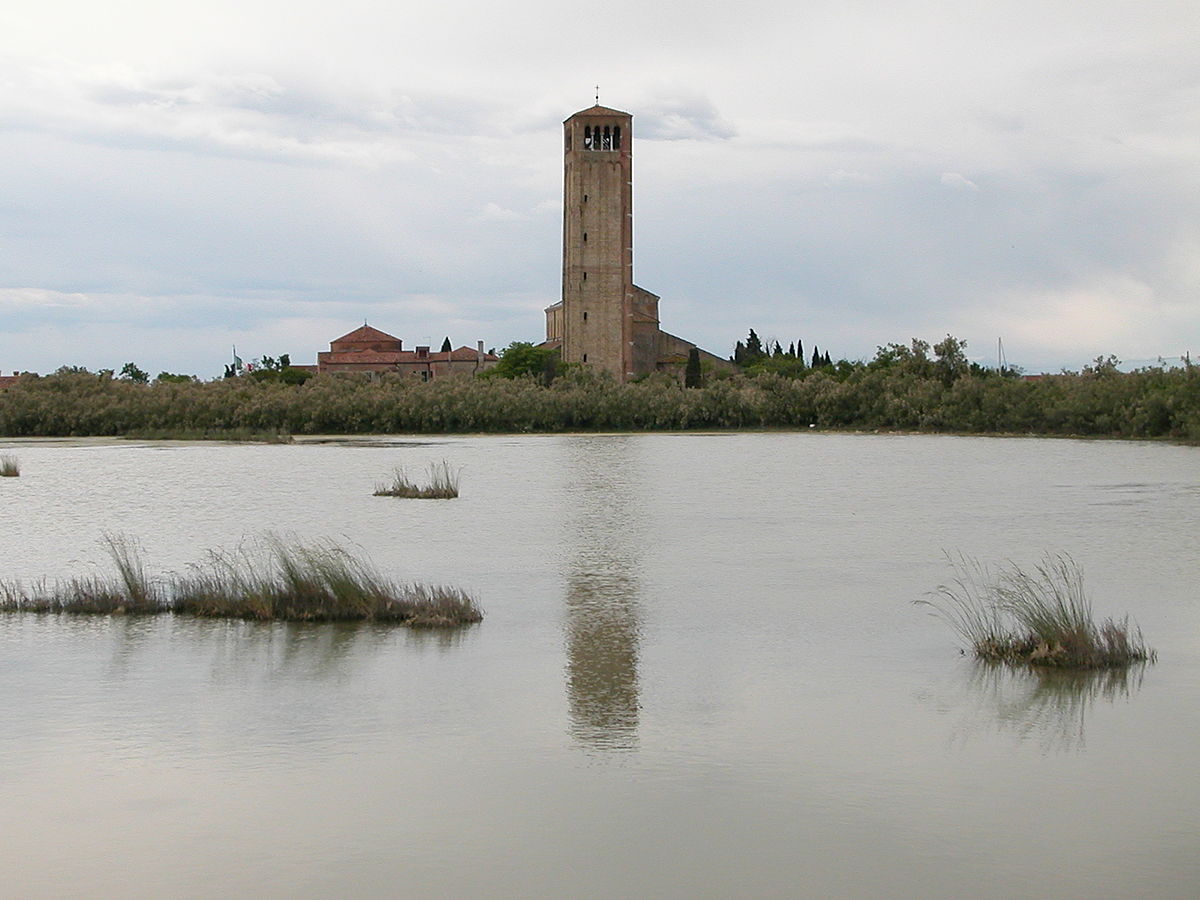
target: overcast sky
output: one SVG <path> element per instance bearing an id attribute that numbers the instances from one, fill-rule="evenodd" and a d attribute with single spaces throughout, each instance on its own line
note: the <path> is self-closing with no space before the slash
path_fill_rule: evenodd
<path id="1" fill-rule="evenodd" d="M 1001 338 L 1008 361 L 1038 372 L 1078 367 L 1101 353 L 1139 364 L 1200 351 L 1200 9 L 1195 0 L 1053 0 L 959 3 L 900 0 L 656 4 L 626 0 L 579 6 L 537 0 L 416 2 L 213 0 L 200 4 L 44 0 L 0 7 L 0 370 L 51 371 L 63 364 L 219 375 L 235 344 L 244 359 L 287 352 L 299 364 L 365 320 L 413 345 L 542 339 L 544 307 L 559 298 L 563 118 L 599 99 L 634 116 L 635 281 L 661 296 L 662 327 L 724 356 L 749 328 L 786 345 L 797 339 L 842 358 L 870 358 L 879 344 L 955 334 L 974 358 L 992 365 Z"/>

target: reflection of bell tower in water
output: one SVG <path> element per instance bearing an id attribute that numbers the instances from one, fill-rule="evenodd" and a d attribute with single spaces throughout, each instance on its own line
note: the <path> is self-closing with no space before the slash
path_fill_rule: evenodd
<path id="1" fill-rule="evenodd" d="M 583 363 L 606 370 L 622 381 L 635 374 L 633 321 L 632 130 L 630 114 L 598 105 L 572 115 L 564 124 L 565 145 L 562 298 L 561 315 L 562 359 L 569 363 Z"/>
<path id="2" fill-rule="evenodd" d="M 638 599 L 640 592 L 640 534 L 631 525 L 638 495 L 622 471 L 628 471 L 629 439 L 620 437 L 587 437 L 570 439 L 565 444 L 570 457 L 564 468 L 571 487 L 563 540 L 569 556 L 564 560 L 566 596 L 566 672 L 571 734 L 584 745 L 600 750 L 628 750 L 636 745 L 639 716 L 639 642 Z"/>

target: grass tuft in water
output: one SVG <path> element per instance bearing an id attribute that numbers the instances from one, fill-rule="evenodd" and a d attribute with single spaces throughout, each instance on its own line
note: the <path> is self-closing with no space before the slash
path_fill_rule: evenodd
<path id="1" fill-rule="evenodd" d="M 1048 554 L 1029 572 L 1010 562 L 993 571 L 972 558 L 947 556 L 956 576 L 948 585 L 942 585 L 926 599 L 914 602 L 929 607 L 972 647 L 976 656 L 983 660 L 1066 668 L 1106 668 L 1155 661 L 1156 653 L 1144 643 L 1140 629 L 1130 624 L 1128 616 L 1120 620 L 1108 619 L 1097 625 L 1094 621 L 1091 604 L 1084 590 L 1081 568 L 1067 554 Z"/>
<path id="2" fill-rule="evenodd" d="M 304 544 L 273 534 L 235 552 L 211 551 L 206 562 L 168 579 L 161 589 L 147 577 L 134 542 L 107 534 L 104 539 L 118 572 L 117 578 L 76 578 L 48 587 L 44 582 L 29 592 L 14 583 L 0 583 L 0 610 L 106 614 L 172 612 L 194 616 L 297 621 L 375 621 L 421 626 L 450 626 L 479 622 L 483 617 L 474 598 L 463 590 L 438 585 L 398 584 L 380 573 L 368 562 L 332 542 Z"/>
<path id="3" fill-rule="evenodd" d="M 18 458 L 13 454 L 5 453 L 0 455 L 0 477 L 18 477 L 20 474 L 20 466 Z"/>
<path id="4" fill-rule="evenodd" d="M 164 605 L 164 598 L 146 574 L 138 546 L 132 539 L 109 533 L 104 533 L 103 540 L 116 569 L 120 582 L 117 590 L 109 589 L 112 593 L 121 593 L 126 601 L 126 612 L 137 613 L 151 613 L 161 611 Z"/>
<path id="5" fill-rule="evenodd" d="M 450 499 L 459 497 L 459 483 L 461 470 L 452 469 L 448 462 L 444 460 L 439 463 L 431 463 L 427 468 L 428 484 L 424 486 L 419 485 L 409 479 L 402 468 L 395 469 L 391 481 L 377 484 L 373 496 L 387 496 L 414 499 Z"/>

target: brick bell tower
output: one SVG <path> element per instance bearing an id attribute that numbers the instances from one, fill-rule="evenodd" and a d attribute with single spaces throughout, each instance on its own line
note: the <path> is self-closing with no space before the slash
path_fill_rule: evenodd
<path id="1" fill-rule="evenodd" d="M 562 358 L 567 363 L 582 363 L 611 372 L 620 382 L 630 379 L 644 366 L 635 358 L 632 207 L 632 115 L 596 104 L 565 119 L 564 209 L 561 318 L 560 329 Z"/>

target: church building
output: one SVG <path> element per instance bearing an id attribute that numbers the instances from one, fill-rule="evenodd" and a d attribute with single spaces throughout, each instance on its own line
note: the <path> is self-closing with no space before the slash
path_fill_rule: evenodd
<path id="1" fill-rule="evenodd" d="M 565 362 L 583 364 L 607 371 L 622 382 L 656 371 L 681 368 L 694 344 L 659 329 L 659 297 L 633 283 L 632 115 L 597 104 L 573 115 L 564 122 L 564 189 L 562 279 L 561 300 L 546 309 L 546 346 L 557 347 Z M 701 358 L 725 366 L 727 361 L 701 350 Z"/>
<path id="2" fill-rule="evenodd" d="M 388 373 L 404 374 L 427 381 L 452 375 L 476 375 L 496 365 L 499 360 L 494 354 L 485 352 L 483 341 L 479 341 L 476 348 L 464 346 L 455 349 L 434 351 L 428 346 L 417 346 L 413 349 L 405 350 L 400 339 L 364 323 L 363 325 L 331 342 L 329 351 L 317 352 L 317 366 L 312 367 L 318 374 L 345 373 L 365 374 L 373 376 Z"/>

